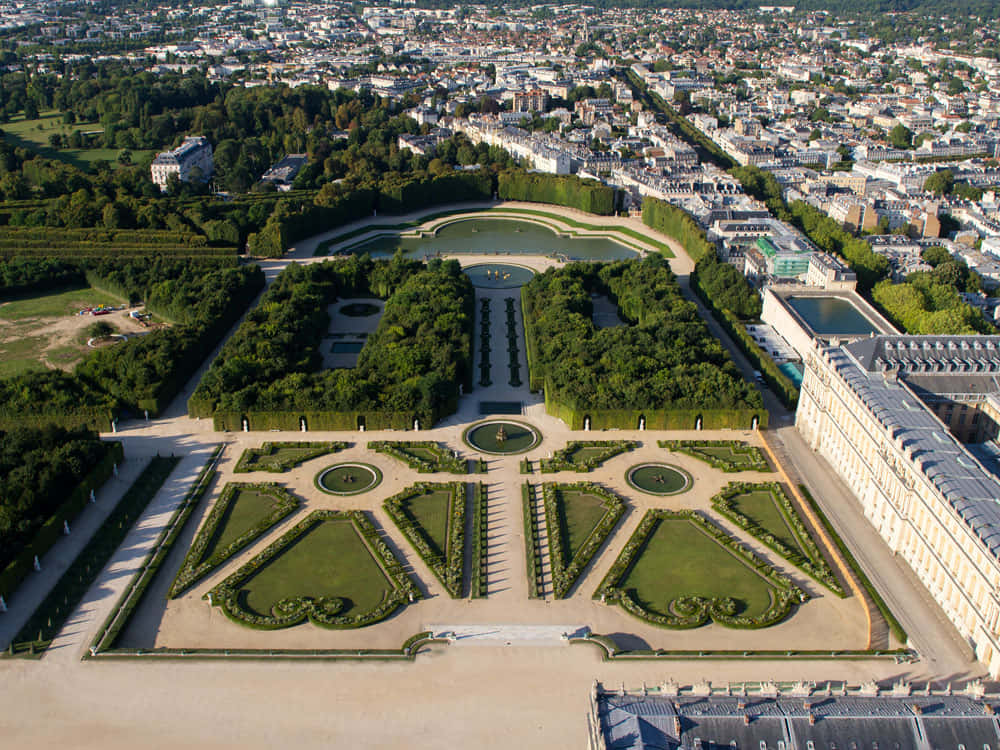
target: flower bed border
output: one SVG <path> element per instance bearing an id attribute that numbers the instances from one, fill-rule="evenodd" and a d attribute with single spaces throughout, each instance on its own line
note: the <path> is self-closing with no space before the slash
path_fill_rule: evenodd
<path id="1" fill-rule="evenodd" d="M 383 620 L 403 605 L 421 597 L 419 590 L 379 533 L 365 511 L 345 511 L 318 510 L 311 513 L 261 552 L 205 595 L 210 604 L 220 607 L 225 615 L 232 621 L 255 629 L 268 630 L 281 629 L 298 625 L 307 620 L 318 626 L 334 629 L 360 628 Z M 241 585 L 257 571 L 276 558 L 315 526 L 323 522 L 349 520 L 370 554 L 393 588 L 374 609 L 361 615 L 345 616 L 339 614 L 342 603 L 338 598 L 295 597 L 279 601 L 283 611 L 266 615 L 256 615 L 247 611 L 242 605 Z"/>
<path id="2" fill-rule="evenodd" d="M 420 482 L 385 500 L 382 506 L 395 525 L 404 535 L 421 558 L 445 588 L 452 598 L 462 598 L 465 549 L 466 484 L 462 482 L 438 483 Z M 423 494 L 443 490 L 449 492 L 448 518 L 446 546 L 443 557 L 432 550 L 432 542 L 425 530 L 403 506 L 405 501 Z"/>
<path id="3" fill-rule="evenodd" d="M 525 537 L 526 569 L 528 584 L 529 599 L 536 599 L 541 597 L 539 589 L 541 547 L 540 539 L 533 521 L 532 504 L 534 497 L 534 489 L 530 482 L 526 481 L 522 484 L 522 507 Z"/>
<path id="4" fill-rule="evenodd" d="M 639 445 L 638 441 L 622 440 L 596 441 L 569 441 L 565 447 L 554 452 L 551 459 L 540 459 L 541 473 L 554 473 L 562 471 L 589 472 L 616 456 L 636 449 Z M 607 450 L 593 457 L 580 461 L 571 460 L 570 455 L 581 448 L 606 448 Z"/>
<path id="5" fill-rule="evenodd" d="M 487 597 L 488 516 L 487 512 L 488 498 L 487 484 L 480 482 L 475 485 L 473 504 L 470 587 L 470 597 L 474 599 Z"/>
<path id="6" fill-rule="evenodd" d="M 212 571 L 258 539 L 279 522 L 299 508 L 299 500 L 286 489 L 274 483 L 227 483 L 223 489 L 197 534 L 167 592 L 167 599 L 176 598 Z M 218 551 L 206 560 L 202 559 L 225 514 L 238 497 L 238 493 L 246 490 L 254 490 L 272 497 L 276 500 L 273 510 L 223 549 Z"/>
<path id="7" fill-rule="evenodd" d="M 233 469 L 233 473 L 250 473 L 259 471 L 273 473 L 283 473 L 305 462 L 324 455 L 337 452 L 349 447 L 349 443 L 340 441 L 326 442 L 307 442 L 284 441 L 280 442 L 265 442 L 258 448 L 248 448 L 243 451 L 236 465 Z M 250 461 L 265 455 L 270 451 L 282 448 L 314 448 L 315 450 L 307 453 L 302 457 L 293 460 L 289 459 L 272 464 L 273 468 L 251 465 Z"/>
<path id="8" fill-rule="evenodd" d="M 675 452 L 682 453 L 704 462 L 715 468 L 727 473 L 736 473 L 745 471 L 774 472 L 761 448 L 740 440 L 665 440 L 657 442 L 660 447 Z M 699 452 L 697 449 L 708 447 L 728 447 L 733 448 L 735 452 L 743 452 L 748 455 L 755 455 L 755 460 L 752 466 L 741 466 L 730 461 Z M 745 449 L 738 451 L 734 449 Z"/>
<path id="9" fill-rule="evenodd" d="M 756 629 L 772 626 L 785 619 L 796 604 L 808 601 L 808 595 L 773 567 L 746 549 L 724 531 L 693 510 L 675 511 L 655 509 L 648 511 L 597 589 L 595 596 L 610 604 L 618 604 L 630 614 L 642 620 L 658 626 L 675 629 L 687 629 L 703 626 L 711 620 L 726 627 Z M 707 598 L 695 596 L 682 596 L 676 598 L 669 603 L 670 615 L 651 612 L 636 601 L 633 589 L 623 589 L 618 586 L 641 556 L 649 539 L 662 520 L 686 520 L 720 546 L 737 560 L 770 584 L 770 606 L 761 615 L 751 617 L 734 614 L 730 597 Z"/>
<path id="10" fill-rule="evenodd" d="M 626 507 L 623 500 L 615 493 L 591 482 L 571 483 L 543 483 L 542 488 L 554 596 L 558 599 L 567 597 L 586 566 L 590 563 L 624 514 Z M 557 504 L 558 493 L 567 490 L 574 490 L 594 495 L 602 499 L 605 513 L 591 531 L 569 563 L 564 568 L 562 551 L 565 544 L 559 523 Z"/>
<path id="11" fill-rule="evenodd" d="M 848 596 L 837 577 L 823 556 L 804 523 L 796 511 L 783 487 L 777 482 L 755 483 L 732 482 L 711 498 L 712 507 L 721 515 L 751 535 L 764 545 L 784 558 L 841 598 Z M 781 515 L 806 553 L 801 552 L 790 548 L 766 529 L 735 508 L 733 498 L 756 491 L 765 491 L 770 493 L 776 504 Z"/>

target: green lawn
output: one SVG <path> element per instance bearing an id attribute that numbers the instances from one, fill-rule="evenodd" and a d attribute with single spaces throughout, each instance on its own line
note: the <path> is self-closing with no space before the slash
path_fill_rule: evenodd
<path id="1" fill-rule="evenodd" d="M 19 298 L 0 302 L 0 318 L 10 321 L 19 321 L 27 318 L 58 317 L 73 314 L 86 307 L 103 304 L 117 306 L 123 303 L 122 299 L 91 287 L 85 287 L 66 291 L 51 293 L 33 297 Z"/>
<path id="2" fill-rule="evenodd" d="M 573 451 L 568 457 L 571 462 L 581 464 L 591 458 L 595 458 L 603 455 L 609 450 L 605 447 L 589 446 L 583 446 Z"/>
<path id="3" fill-rule="evenodd" d="M 743 607 L 741 614 L 756 616 L 767 610 L 770 603 L 769 584 L 691 522 L 684 519 L 661 519 L 647 541 L 633 565 L 619 585 L 621 589 L 635 589 L 637 602 L 655 614 L 669 614 L 668 603 L 681 596 L 699 596 L 707 598 L 730 597 L 738 601 Z"/>
<path id="4" fill-rule="evenodd" d="M 811 557 L 801 544 L 798 537 L 786 522 L 785 517 L 771 492 L 764 490 L 758 490 L 741 494 L 730 499 L 736 510 L 750 519 L 769 532 L 789 548 L 800 552 L 807 558 Z"/>
<path id="5" fill-rule="evenodd" d="M 341 597 L 346 604 L 340 615 L 354 616 L 373 610 L 391 590 L 392 586 L 349 519 L 325 519 L 318 522 L 242 584 L 242 588 L 246 593 L 246 604 L 252 612 L 269 616 L 273 605 L 282 599 L 300 597 Z"/>
<path id="6" fill-rule="evenodd" d="M 47 371 L 47 369 L 40 361 L 39 354 L 48 341 L 45 337 L 31 336 L 27 336 L 10 341 L 0 343 L 0 378 L 11 377 L 29 372 Z"/>
<path id="7" fill-rule="evenodd" d="M 564 542 L 563 557 L 563 567 L 568 566 L 584 542 L 607 511 L 603 499 L 594 495 L 574 490 L 557 490 L 557 506 L 559 513 L 559 522 Z"/>
<path id="8" fill-rule="evenodd" d="M 439 459 L 439 454 L 432 450 L 422 446 L 406 446 L 398 446 L 400 451 L 431 463 L 436 464 Z"/>
<path id="9" fill-rule="evenodd" d="M 31 150 L 47 158 L 60 160 L 85 171 L 91 170 L 95 162 L 102 160 L 114 165 L 118 163 L 118 158 L 123 149 L 103 148 L 53 149 L 50 144 L 49 137 L 56 132 L 65 138 L 75 131 L 86 133 L 103 130 L 98 123 L 76 123 L 69 125 L 62 123 L 62 112 L 48 112 L 35 119 L 25 120 L 22 115 L 16 116 L 9 121 L 0 125 L 6 140 L 13 145 Z M 155 152 L 151 150 L 137 150 L 131 150 L 133 164 L 148 165 Z"/>
<path id="10" fill-rule="evenodd" d="M 214 532 L 212 537 L 200 559 L 195 562 L 197 566 L 209 559 L 218 551 L 223 550 L 269 515 L 279 502 L 274 496 L 262 493 L 255 489 L 241 489 L 236 492 Z"/>
<path id="11" fill-rule="evenodd" d="M 262 453 L 251 449 L 247 449 L 253 452 L 247 462 L 248 467 L 254 470 L 261 470 L 280 467 L 286 461 L 296 465 L 306 457 L 315 455 L 316 449 L 305 447 L 301 448 L 287 447 L 272 448 L 268 453 Z"/>
<path id="12" fill-rule="evenodd" d="M 444 556 L 447 550 L 447 535 L 450 505 L 450 495 L 447 489 L 429 492 L 409 499 L 402 503 L 403 509 L 414 518 L 421 527 L 437 553 Z"/>

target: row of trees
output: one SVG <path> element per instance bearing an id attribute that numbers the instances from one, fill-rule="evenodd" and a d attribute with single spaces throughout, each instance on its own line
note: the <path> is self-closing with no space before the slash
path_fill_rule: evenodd
<path id="1" fill-rule="evenodd" d="M 684 299 L 667 262 L 660 256 L 650 256 L 639 261 L 604 264 L 571 264 L 534 277 L 522 292 L 533 382 L 544 381 L 547 398 L 586 410 L 761 409 L 761 396 L 744 381 L 716 338 L 709 333 L 694 304 Z M 591 294 L 605 294 L 614 299 L 628 325 L 597 329 L 592 320 Z"/>
<path id="2" fill-rule="evenodd" d="M 390 261 L 373 261 L 366 256 L 306 266 L 291 265 L 273 284 L 259 306 L 251 311 L 202 380 L 188 404 L 192 416 L 208 416 L 215 412 L 389 412 L 419 419 L 427 427 L 454 407 L 460 387 L 471 388 L 471 334 L 474 294 L 471 284 L 456 261 L 432 261 L 428 266 L 398 254 Z M 339 298 L 374 295 L 388 300 L 377 331 L 369 337 L 354 369 L 323 370 L 320 348 L 331 322 L 326 307 Z"/>

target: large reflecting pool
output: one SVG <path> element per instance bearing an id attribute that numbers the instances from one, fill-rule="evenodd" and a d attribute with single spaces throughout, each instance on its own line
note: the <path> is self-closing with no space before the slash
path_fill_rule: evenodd
<path id="1" fill-rule="evenodd" d="M 375 258 L 392 256 L 399 247 L 412 257 L 431 257 L 441 254 L 483 254 L 556 256 L 563 260 L 616 260 L 638 257 L 637 252 L 610 239 L 558 237 L 551 229 L 530 222 L 502 219 L 468 219 L 449 224 L 441 228 L 436 235 L 422 238 L 381 237 L 350 247 L 352 253 L 368 253 Z"/>

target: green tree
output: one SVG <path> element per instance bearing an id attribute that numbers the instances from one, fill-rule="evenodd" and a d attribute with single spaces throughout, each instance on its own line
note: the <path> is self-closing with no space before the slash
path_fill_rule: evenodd
<path id="1" fill-rule="evenodd" d="M 895 148 L 902 149 L 908 149 L 912 148 L 913 142 L 913 134 L 911 130 L 902 124 L 898 124 L 890 130 L 888 136 L 889 143 Z"/>

